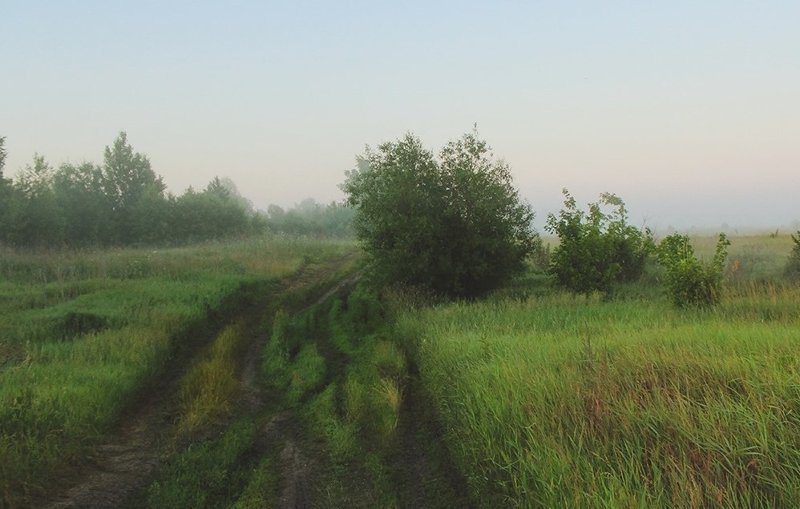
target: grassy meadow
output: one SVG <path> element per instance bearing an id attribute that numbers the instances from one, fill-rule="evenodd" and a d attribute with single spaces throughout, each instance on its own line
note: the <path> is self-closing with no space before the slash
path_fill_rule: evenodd
<path id="1" fill-rule="evenodd" d="M 791 507 L 800 504 L 800 324 L 800 288 L 780 282 L 780 274 L 791 245 L 790 239 L 765 237 L 734 238 L 729 257 L 726 296 L 716 309 L 673 309 L 667 298 L 650 289 L 609 300 L 597 296 L 576 296 L 550 291 L 527 291 L 528 297 L 498 297 L 484 302 L 447 304 L 404 312 L 398 319 L 396 333 L 410 348 L 421 378 L 441 418 L 451 454 L 467 480 L 473 499 L 488 507 Z M 701 254 L 706 243 L 704 239 L 696 243 Z"/>
<path id="2" fill-rule="evenodd" d="M 266 292 L 311 262 L 352 252 L 352 244 L 274 238 L 167 249 L 128 249 L 76 252 L 35 253 L 4 250 L 0 253 L 0 499 L 12 504 L 25 500 L 29 493 L 42 492 L 58 474 L 58 468 L 82 462 L 85 453 L 115 422 L 140 393 L 165 374 L 171 360 L 182 351 L 193 350 L 214 337 L 215 332 L 255 291 Z M 208 379 L 215 363 L 227 363 L 236 350 L 236 328 L 224 331 L 209 360 L 189 374 L 206 385 L 185 381 L 182 394 L 185 411 L 179 426 L 187 431 L 196 428 L 217 406 L 203 402 L 229 396 L 231 381 Z"/>
<path id="3" fill-rule="evenodd" d="M 554 290 L 544 275 L 533 272 L 483 300 L 420 305 L 418 296 L 376 290 L 361 280 L 353 243 L 274 238 L 161 250 L 133 249 L 42 254 L 5 250 L 0 257 L 0 505 L 23 506 L 47 498 L 53 484 L 66 485 L 108 434 L 165 380 L 174 379 L 164 415 L 148 417 L 152 429 L 164 428 L 165 438 L 150 449 L 161 458 L 127 507 L 270 507 L 286 500 L 287 486 L 295 486 L 306 502 L 319 507 L 786 507 L 800 504 L 800 287 L 783 280 L 782 271 L 792 243 L 788 236 L 732 237 L 721 305 L 707 309 L 675 309 L 659 281 L 663 274 L 651 266 L 643 280 L 609 295 L 578 296 Z M 715 241 L 701 236 L 693 240 L 700 256 L 711 256 Z"/>

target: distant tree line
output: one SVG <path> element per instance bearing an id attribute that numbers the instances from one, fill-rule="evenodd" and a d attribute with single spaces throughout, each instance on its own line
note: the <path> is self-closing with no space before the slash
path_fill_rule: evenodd
<path id="1" fill-rule="evenodd" d="M 187 189 L 180 197 L 167 192 L 162 177 L 155 173 L 147 156 L 133 150 L 123 131 L 110 147 L 106 147 L 102 164 L 87 162 L 77 164 L 65 163 L 56 168 L 38 154 L 12 180 L 4 176 L 6 153 L 4 137 L 0 137 L 0 244 L 18 247 L 48 248 L 71 247 L 181 244 L 271 232 L 318 237 L 351 237 L 352 210 L 343 204 L 333 203 L 323 206 L 308 198 L 288 211 L 272 204 L 266 212 L 256 211 L 252 204 L 240 194 L 231 179 L 215 177 L 203 190 Z"/>
<path id="2" fill-rule="evenodd" d="M 346 204 L 334 201 L 325 206 L 308 197 L 291 209 L 286 210 L 276 205 L 269 205 L 265 218 L 269 231 L 283 234 L 304 236 L 316 238 L 354 238 L 353 223 L 354 209 Z"/>

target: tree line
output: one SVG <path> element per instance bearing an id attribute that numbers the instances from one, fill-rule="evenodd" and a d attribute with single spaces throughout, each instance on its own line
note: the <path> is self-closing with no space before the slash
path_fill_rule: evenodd
<path id="1" fill-rule="evenodd" d="M 190 188 L 178 196 L 168 193 L 162 177 L 153 170 L 149 158 L 133 149 L 122 131 L 112 145 L 105 148 L 102 165 L 89 162 L 77 164 L 65 163 L 55 167 L 38 154 L 12 180 L 4 176 L 6 153 L 4 137 L 0 137 L 0 244 L 18 247 L 43 248 L 179 244 L 273 232 L 299 235 L 343 237 L 349 235 L 351 211 L 340 204 L 321 205 L 309 199 L 289 211 L 270 205 L 268 212 L 257 211 L 249 201 L 242 197 L 231 179 L 216 177 L 201 190 Z"/>
<path id="2" fill-rule="evenodd" d="M 666 291 L 677 306 L 711 306 L 719 301 L 729 241 L 721 234 L 713 260 L 709 264 L 697 258 L 687 236 L 674 234 L 657 244 L 650 229 L 630 226 L 624 201 L 613 193 L 605 193 L 584 212 L 565 188 L 563 209 L 557 214 L 548 214 L 545 230 L 559 238 L 554 248 L 545 247 L 532 224 L 534 213 L 513 185 L 509 166 L 493 154 L 485 141 L 474 131 L 446 144 L 437 154 L 425 148 L 420 139 L 410 133 L 394 142 L 386 142 L 358 157 L 356 168 L 347 173 L 342 188 L 355 212 L 354 229 L 371 262 L 371 277 L 380 284 L 396 284 L 424 289 L 436 295 L 455 298 L 478 298 L 508 283 L 534 265 L 546 272 L 556 286 L 578 294 L 611 294 L 618 286 L 641 280 L 648 261 L 654 257 L 662 268 Z M 794 242 L 800 254 L 800 232 Z"/>

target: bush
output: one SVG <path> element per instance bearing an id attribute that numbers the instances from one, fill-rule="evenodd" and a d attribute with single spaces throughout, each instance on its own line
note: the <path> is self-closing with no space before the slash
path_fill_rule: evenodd
<path id="1" fill-rule="evenodd" d="M 380 283 L 396 283 L 427 288 L 437 293 L 454 297 L 477 297 L 509 281 L 513 275 L 524 270 L 524 261 L 540 241 L 532 228 L 533 211 L 527 204 L 521 203 L 507 164 L 494 160 L 488 145 L 473 132 L 445 145 L 438 157 L 423 147 L 419 139 L 410 134 L 397 141 L 383 144 L 375 151 L 369 149 L 358 160 L 358 168 L 348 173 L 342 188 L 348 196 L 348 203 L 355 208 L 354 228 L 372 261 L 373 273 Z"/>
<path id="2" fill-rule="evenodd" d="M 716 248 L 715 254 L 710 264 L 706 264 L 697 259 L 687 236 L 678 234 L 674 234 L 667 237 L 660 243 L 657 250 L 659 263 L 666 269 L 666 281 L 669 293 L 675 305 L 680 307 L 697 306 L 701 307 L 714 305 L 719 301 L 724 267 L 727 254 L 727 248 L 731 243 L 724 234 L 720 233 Z"/>
<path id="3" fill-rule="evenodd" d="M 787 278 L 793 281 L 800 281 L 800 229 L 796 235 L 792 235 L 792 238 L 794 245 L 785 268 L 785 274 Z"/>
<path id="4" fill-rule="evenodd" d="M 647 258 L 654 246 L 650 229 L 639 229 L 627 224 L 627 212 L 623 201 L 612 193 L 603 193 L 597 203 L 590 204 L 588 214 L 578 209 L 575 199 L 564 189 L 564 207 L 557 216 L 549 214 L 545 228 L 559 237 L 559 244 L 551 254 L 550 271 L 558 285 L 577 293 L 590 293 L 594 291 L 609 292 L 614 284 L 638 280 L 642 275 Z M 607 213 L 603 211 L 604 206 L 613 208 Z"/>

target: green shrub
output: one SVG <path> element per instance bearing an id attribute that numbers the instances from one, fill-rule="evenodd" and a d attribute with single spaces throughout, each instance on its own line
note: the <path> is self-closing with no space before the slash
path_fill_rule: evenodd
<path id="1" fill-rule="evenodd" d="M 659 244 L 657 251 L 659 263 L 666 269 L 666 282 L 669 293 L 675 305 L 680 307 L 695 306 L 710 306 L 719 302 L 724 266 L 730 242 L 725 235 L 720 233 L 716 248 L 715 254 L 710 264 L 701 262 L 696 256 L 687 236 L 678 234 L 674 234 L 667 237 Z"/>
<path id="2" fill-rule="evenodd" d="M 540 242 L 532 228 L 533 210 L 522 201 L 513 184 L 508 164 L 494 158 L 487 144 L 474 133 L 469 133 L 446 145 L 437 157 L 423 146 L 419 139 L 410 134 L 397 141 L 383 144 L 358 158 L 358 168 L 348 173 L 342 188 L 348 197 L 348 204 L 355 208 L 354 228 L 372 262 L 373 276 L 380 282 L 422 287 L 440 295 L 471 298 L 481 296 L 511 280 L 513 276 L 524 271 L 526 259 Z"/>
<path id="3" fill-rule="evenodd" d="M 797 235 L 792 235 L 792 238 L 794 245 L 785 268 L 785 274 L 788 279 L 795 281 L 800 281 L 800 230 L 798 230 Z"/>
<path id="4" fill-rule="evenodd" d="M 627 212 L 623 201 L 612 193 L 602 193 L 598 202 L 590 204 L 588 213 L 579 210 L 574 198 L 564 189 L 564 207 L 557 216 L 550 214 L 545 228 L 559 237 L 559 244 L 551 254 L 550 270 L 558 285 L 576 293 L 590 293 L 594 291 L 609 292 L 614 284 L 638 280 L 642 275 L 647 258 L 653 249 L 652 235 L 649 229 L 639 229 L 627 224 Z M 607 213 L 603 211 L 604 206 L 613 208 Z"/>

